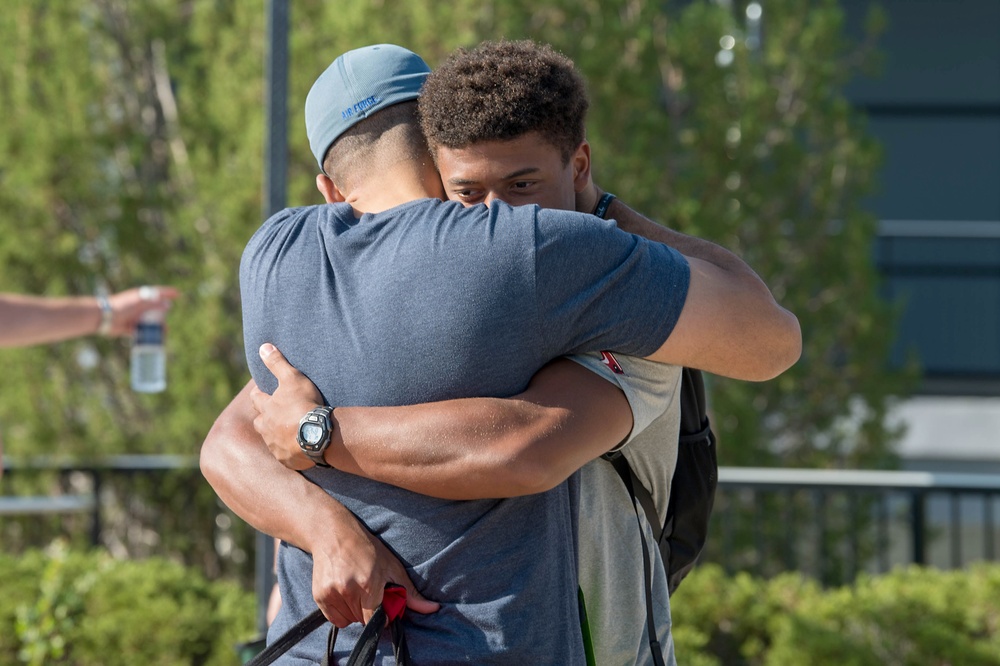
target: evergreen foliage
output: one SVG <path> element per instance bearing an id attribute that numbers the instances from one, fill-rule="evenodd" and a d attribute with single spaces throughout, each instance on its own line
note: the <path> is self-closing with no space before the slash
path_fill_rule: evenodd
<path id="1" fill-rule="evenodd" d="M 92 338 L 50 346 L 0 351 L 5 380 L 0 405 L 7 454 L 85 457 L 119 453 L 195 453 L 215 417 L 247 379 L 242 349 L 237 270 L 241 248 L 260 221 L 262 8 L 242 5 L 228 13 L 206 3 L 75 1 L 61 3 L 11 2 L 0 17 L 0 48 L 4 53 L 0 79 L 5 114 L 0 144 L 0 289 L 35 294 L 88 294 L 101 287 L 116 291 L 140 284 L 170 283 L 185 292 L 168 318 L 168 391 L 152 396 L 133 393 L 128 385 L 128 343 Z"/>
<path id="2" fill-rule="evenodd" d="M 307 87 L 335 54 L 359 44 L 386 41 L 406 44 L 435 64 L 456 46 L 499 37 L 547 40 L 574 58 L 590 82 L 593 100 L 590 133 L 598 182 L 664 224 L 718 241 L 744 256 L 802 322 L 806 348 L 801 363 L 776 381 L 756 385 L 715 379 L 710 391 L 725 464 L 890 466 L 895 433 L 884 421 L 892 397 L 906 390 L 905 375 L 888 371 L 887 359 L 894 319 L 891 306 L 881 301 L 870 249 L 876 222 L 861 206 L 875 179 L 879 152 L 842 91 L 872 54 L 871 43 L 851 44 L 844 35 L 843 14 L 834 1 L 779 0 L 767 3 L 758 44 L 741 4 L 694 2 L 664 9 L 661 3 L 527 2 L 438 3 L 385 1 L 347 5 L 301 1 L 290 5 L 289 204 L 318 202 L 300 114 Z M 169 282 L 185 290 L 169 320 L 169 390 L 158 396 L 136 396 L 126 386 L 127 343 L 92 339 L 44 348 L 1 352 L 7 385 L 0 402 L 9 453 L 27 453 L 36 442 L 59 441 L 59 453 L 195 452 L 214 417 L 245 380 L 236 274 L 241 248 L 260 221 L 264 3 L 125 3 L 112 0 L 39 3 L 17 0 L 0 20 L 5 65 L 0 72 L 6 118 L 0 133 L 0 289 L 47 294 L 88 293 L 101 286 L 115 290 L 142 283 Z"/>
<path id="3" fill-rule="evenodd" d="M 601 2 L 591 0 L 429 2 L 421 0 L 345 3 L 298 0 L 290 3 L 288 203 L 294 205 L 320 202 L 313 184 L 315 169 L 300 114 L 309 85 L 337 53 L 365 44 L 386 41 L 410 46 L 435 66 L 456 46 L 470 46 L 485 38 L 531 38 L 552 43 L 575 60 L 590 82 L 593 103 L 589 129 L 597 182 L 661 223 L 716 241 L 744 256 L 802 323 L 805 348 L 801 363 L 775 381 L 753 384 L 711 378 L 710 399 L 723 464 L 891 468 L 898 431 L 885 421 L 894 397 L 907 393 L 913 373 L 887 367 L 896 314 L 881 298 L 871 251 L 877 222 L 862 206 L 875 181 L 880 153 L 844 95 L 845 85 L 876 59 L 877 13 L 863 42 L 853 44 L 845 34 L 843 13 L 834 0 L 775 0 L 765 3 L 759 36 L 746 16 L 747 2 Z M 144 283 L 171 283 L 184 292 L 168 318 L 168 390 L 143 396 L 128 389 L 128 343 L 94 338 L 35 348 L 0 351 L 4 379 L 0 415 L 7 456 L 95 457 L 123 453 L 196 453 L 213 420 L 248 379 L 242 344 L 237 270 L 242 248 L 261 221 L 265 2 L 238 3 L 104 0 L 8 1 L 0 15 L 0 103 L 0 290 L 55 295 L 113 291 Z"/>

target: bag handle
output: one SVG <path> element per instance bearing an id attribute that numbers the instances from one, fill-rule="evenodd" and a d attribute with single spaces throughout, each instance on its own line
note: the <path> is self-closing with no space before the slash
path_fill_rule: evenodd
<path id="1" fill-rule="evenodd" d="M 406 591 L 404 587 L 389 582 L 385 588 L 382 602 L 375 610 L 372 617 L 365 626 L 347 661 L 347 666 L 373 666 L 382 633 L 386 628 L 390 629 L 390 635 L 397 666 L 409 666 L 410 659 L 401 625 L 395 621 L 403 616 L 406 606 Z M 328 637 L 326 653 L 321 666 L 331 666 L 334 649 L 339 631 L 338 627 L 333 626 Z"/>
<path id="2" fill-rule="evenodd" d="M 348 666 L 366 666 L 374 664 L 378 643 L 383 630 L 388 627 L 390 631 L 396 663 L 400 666 L 409 666 L 410 659 L 401 626 L 396 620 L 402 617 L 406 607 L 406 589 L 390 582 L 384 590 L 383 601 L 376 609 L 373 616 L 365 626 L 348 660 Z M 267 666 L 308 635 L 328 621 L 320 610 L 316 609 L 293 626 L 248 662 L 244 666 Z M 322 661 L 323 666 L 330 665 L 339 629 L 333 624 L 328 637 L 327 648 Z"/>

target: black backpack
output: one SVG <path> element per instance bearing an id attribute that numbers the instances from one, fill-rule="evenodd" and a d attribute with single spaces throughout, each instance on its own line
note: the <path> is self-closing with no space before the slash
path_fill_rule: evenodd
<path id="1" fill-rule="evenodd" d="M 704 382 L 701 371 L 683 367 L 680 390 L 680 423 L 677 460 L 671 483 L 666 518 L 661 526 L 652 495 L 635 476 L 624 455 L 617 451 L 606 456 L 623 480 L 636 507 L 637 519 L 640 505 L 653 529 L 668 577 L 668 588 L 671 595 L 694 566 L 705 544 L 718 480 L 716 440 L 707 415 Z M 649 571 L 650 553 L 640 524 L 646 582 L 647 624 L 654 657 L 663 653 L 658 644 L 652 613 L 652 592 Z"/>

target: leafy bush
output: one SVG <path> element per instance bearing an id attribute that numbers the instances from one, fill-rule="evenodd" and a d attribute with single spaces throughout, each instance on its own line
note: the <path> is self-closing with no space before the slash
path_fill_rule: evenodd
<path id="1" fill-rule="evenodd" d="M 672 599 L 674 642 L 679 663 L 685 666 L 783 666 L 794 663 L 815 666 L 1000 666 L 1000 564 L 992 563 L 951 572 L 910 566 L 879 576 L 861 576 L 852 585 L 828 589 L 797 573 L 786 573 L 768 580 L 743 574 L 728 575 L 717 565 L 701 565 L 688 577 Z M 228 582 L 211 582 L 191 569 L 165 560 L 117 561 L 102 553 L 67 552 L 57 547 L 46 553 L 35 551 L 21 557 L 0 556 L 0 664 L 111 666 L 139 664 L 224 666 L 240 663 L 235 646 L 254 634 L 254 595 Z"/>
<path id="2" fill-rule="evenodd" d="M 47 554 L 35 551 L 19 558 L 0 556 L 0 663 L 122 666 L 136 664 L 221 666 L 240 663 L 234 646 L 254 632 L 255 601 L 252 593 L 241 590 L 233 583 L 219 581 L 211 582 L 193 570 L 165 560 L 117 561 L 102 553 L 65 552 L 57 547 Z"/>
<path id="3" fill-rule="evenodd" d="M 964 570 L 948 571 L 912 567 L 895 570 L 882 576 L 860 576 L 852 585 L 826 590 L 795 572 L 766 580 L 739 574 L 729 577 L 716 565 L 701 566 L 689 576 L 672 599 L 675 644 L 679 662 L 689 666 L 781 666 L 789 664 L 876 666 L 1000 666 L 1000 565 L 979 563 Z"/>

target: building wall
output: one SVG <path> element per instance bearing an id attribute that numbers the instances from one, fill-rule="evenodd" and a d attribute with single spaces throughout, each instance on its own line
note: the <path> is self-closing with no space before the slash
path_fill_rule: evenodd
<path id="1" fill-rule="evenodd" d="M 924 387 L 931 393 L 992 393 L 1000 376 L 1000 2 L 993 0 L 884 0 L 879 3 L 888 16 L 888 28 L 878 45 L 885 62 L 879 77 L 855 80 L 848 93 L 852 101 L 868 115 L 870 129 L 884 147 L 884 164 L 871 206 L 883 222 L 876 256 L 885 279 L 886 295 L 903 303 L 903 319 L 894 359 L 899 362 L 913 352 L 921 359 L 928 381 Z M 858 34 L 871 1 L 842 0 L 853 33 Z"/>
<path id="2" fill-rule="evenodd" d="M 920 396 L 901 406 L 894 415 L 909 426 L 901 449 L 909 469 L 1000 471 L 1000 104 L 1000 3 L 996 0 L 884 0 L 879 3 L 888 16 L 888 29 L 879 44 L 885 61 L 880 77 L 853 82 L 848 95 L 868 115 L 870 130 L 884 147 L 884 161 L 878 192 L 870 202 L 881 221 L 880 237 L 875 250 L 887 297 L 901 303 L 902 315 L 893 359 L 897 364 L 914 355 L 925 372 Z M 873 3 L 863 0 L 842 0 L 853 34 L 860 34 L 865 13 Z"/>

